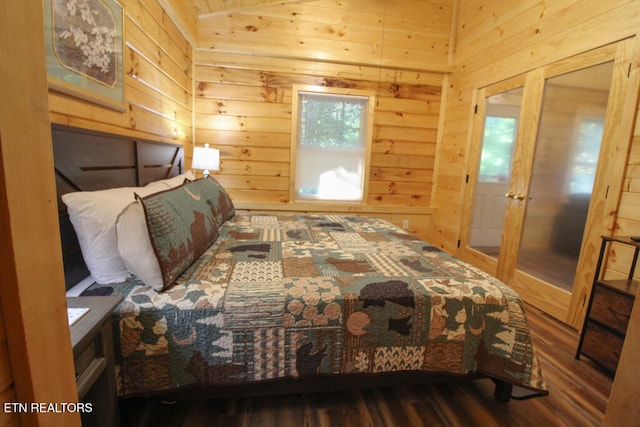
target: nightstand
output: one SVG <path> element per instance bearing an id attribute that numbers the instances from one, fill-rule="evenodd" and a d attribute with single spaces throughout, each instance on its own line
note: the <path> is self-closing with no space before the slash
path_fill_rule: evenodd
<path id="1" fill-rule="evenodd" d="M 628 324 L 638 287 L 638 281 L 633 279 L 640 249 L 640 242 L 632 240 L 630 237 L 618 236 L 613 237 L 603 236 L 602 244 L 597 265 L 592 289 L 576 355 L 576 360 L 583 354 L 598 364 L 613 376 L 616 370 L 624 341 Z M 633 247 L 633 257 L 629 267 L 627 278 L 614 280 L 600 278 L 604 257 L 613 242 Z"/>
<path id="2" fill-rule="evenodd" d="M 122 297 L 106 296 L 95 297 L 67 297 L 67 307 L 72 308 L 89 308 L 90 310 L 76 321 L 70 328 L 78 393 L 80 401 L 92 404 L 93 410 L 89 413 L 82 413 L 82 426 L 119 426 L 120 423 L 115 375 L 111 315 L 118 304 L 122 301 Z"/>

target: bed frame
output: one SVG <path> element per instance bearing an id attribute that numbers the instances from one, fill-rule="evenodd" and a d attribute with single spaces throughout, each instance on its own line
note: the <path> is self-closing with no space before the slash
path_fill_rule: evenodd
<path id="1" fill-rule="evenodd" d="M 66 286 L 70 288 L 89 275 L 81 254 L 76 235 L 61 198 L 63 194 L 73 191 L 91 191 L 126 186 L 143 186 L 155 180 L 164 179 L 183 173 L 184 165 L 184 154 L 182 145 L 155 142 L 129 137 L 52 124 L 55 170 Z M 464 376 L 414 372 L 399 372 L 372 375 L 328 376 L 318 376 L 311 384 L 308 377 L 303 381 L 292 379 L 284 379 L 255 384 L 190 388 L 161 394 L 163 399 L 196 399 L 237 396 L 298 393 L 417 384 L 428 384 L 469 380 L 485 378 L 474 374 Z M 512 396 L 512 384 L 493 379 L 496 385 L 494 396 L 501 402 L 508 402 Z"/>

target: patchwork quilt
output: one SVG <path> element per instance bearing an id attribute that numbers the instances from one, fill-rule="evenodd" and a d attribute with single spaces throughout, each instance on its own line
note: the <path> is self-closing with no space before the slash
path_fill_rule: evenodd
<path id="1" fill-rule="evenodd" d="M 376 218 L 308 215 L 237 215 L 224 223 L 214 244 L 164 292 L 158 292 L 136 279 L 117 285 L 92 285 L 85 294 L 119 294 L 125 299 L 113 315 L 119 395 L 124 397 L 177 389 L 195 385 L 244 384 L 282 378 L 305 378 L 320 374 L 342 375 L 399 371 L 419 371 L 459 374 L 478 373 L 535 391 L 547 392 L 532 344 L 521 300 L 508 286 L 385 221 Z"/>

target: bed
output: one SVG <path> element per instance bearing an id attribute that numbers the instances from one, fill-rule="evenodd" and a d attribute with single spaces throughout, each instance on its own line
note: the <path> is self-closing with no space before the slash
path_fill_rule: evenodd
<path id="1" fill-rule="evenodd" d="M 159 144 L 168 160 L 137 163 L 144 156 L 134 155 L 134 167 L 109 166 L 115 176 L 125 169 L 134 179 L 121 185 L 128 189 L 114 220 L 115 245 L 125 267 L 112 277 L 103 277 L 81 292 L 85 295 L 120 295 L 124 299 L 113 316 L 118 391 L 121 398 L 159 394 L 179 396 L 278 393 L 323 390 L 335 388 L 488 378 L 496 381 L 496 398 L 508 402 L 514 386 L 527 397 L 547 395 L 547 390 L 533 346 L 521 300 L 513 290 L 492 277 L 383 220 L 369 217 L 309 214 L 301 215 L 250 215 L 237 212 L 230 197 L 214 178 L 195 179 L 181 169 L 182 154 Z M 69 170 L 102 171 L 108 168 L 87 166 L 87 158 L 74 159 L 78 144 L 106 137 L 70 128 L 54 128 L 54 153 L 59 186 L 64 254 L 74 251 L 86 255 L 84 246 L 99 239 L 79 233 L 77 201 L 102 192 L 71 183 Z M 146 166 L 159 172 L 141 180 L 138 171 Z M 127 141 L 128 150 L 138 152 L 140 141 Z M 93 264 L 89 269 L 93 278 L 101 274 Z M 148 143 L 145 151 L 151 151 L 158 144 Z M 62 225 L 71 216 L 72 225 Z M 69 286 L 78 278 L 69 276 Z M 104 181 L 99 187 L 113 187 Z"/>

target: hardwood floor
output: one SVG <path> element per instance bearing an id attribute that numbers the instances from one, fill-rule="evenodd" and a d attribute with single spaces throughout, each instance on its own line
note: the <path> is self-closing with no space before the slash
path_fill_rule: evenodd
<path id="1" fill-rule="evenodd" d="M 168 404 L 155 399 L 129 399 L 121 402 L 122 425 L 135 427 L 150 426 L 168 427 L 235 426 L 284 427 L 313 426 L 383 426 L 387 427 L 428 426 L 600 426 L 613 381 L 583 356 L 579 361 L 574 359 L 578 338 L 577 332 L 531 306 L 526 307 L 534 341 L 549 390 L 549 396 L 520 401 L 513 400 L 507 404 L 499 403 L 493 396 L 493 383 L 487 380 L 431 385 L 420 385 L 361 390 L 259 397 L 182 401 Z"/>

